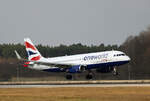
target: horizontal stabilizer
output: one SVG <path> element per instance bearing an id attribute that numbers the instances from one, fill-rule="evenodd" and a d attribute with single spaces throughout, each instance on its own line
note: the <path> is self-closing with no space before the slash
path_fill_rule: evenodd
<path id="1" fill-rule="evenodd" d="M 21 60 L 21 57 L 15 49 L 15 53 L 17 57 L 17 59 Z"/>

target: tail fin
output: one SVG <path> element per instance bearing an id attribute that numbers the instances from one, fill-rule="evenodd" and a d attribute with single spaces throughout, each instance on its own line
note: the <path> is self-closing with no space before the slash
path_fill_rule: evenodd
<path id="1" fill-rule="evenodd" d="M 37 61 L 41 59 L 42 57 L 42 56 L 38 50 L 37 49 L 29 38 L 26 38 L 24 39 L 25 43 L 26 49 L 28 56 L 28 60 Z"/>

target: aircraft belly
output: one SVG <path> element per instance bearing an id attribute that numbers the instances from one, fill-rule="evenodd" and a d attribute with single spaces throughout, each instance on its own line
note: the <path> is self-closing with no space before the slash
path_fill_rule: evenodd
<path id="1" fill-rule="evenodd" d="M 86 69 L 98 68 L 103 67 L 110 67 L 122 65 L 128 63 L 130 61 L 117 61 L 115 62 L 109 62 L 105 63 L 93 64 L 87 65 L 87 68 Z"/>

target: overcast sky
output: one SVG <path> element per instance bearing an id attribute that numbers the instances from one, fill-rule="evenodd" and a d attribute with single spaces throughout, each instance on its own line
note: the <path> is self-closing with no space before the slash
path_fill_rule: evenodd
<path id="1" fill-rule="evenodd" d="M 107 44 L 121 44 L 125 41 L 128 36 L 133 35 L 137 35 L 148 27 L 150 26 L 150 0 L 0 0 L 0 43 L 23 43 L 23 37 L 30 37 L 35 44 L 41 44 L 53 46 L 61 44 L 69 45 L 75 43 L 80 43 L 88 45 L 95 44 L 93 45 L 98 45 L 102 43 Z"/>

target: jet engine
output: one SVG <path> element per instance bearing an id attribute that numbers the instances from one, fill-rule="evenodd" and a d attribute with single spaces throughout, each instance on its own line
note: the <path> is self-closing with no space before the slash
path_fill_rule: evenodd
<path id="1" fill-rule="evenodd" d="M 84 71 L 85 69 L 85 68 L 79 65 L 75 66 L 73 66 L 68 69 L 67 72 L 70 73 L 79 73 Z"/>

